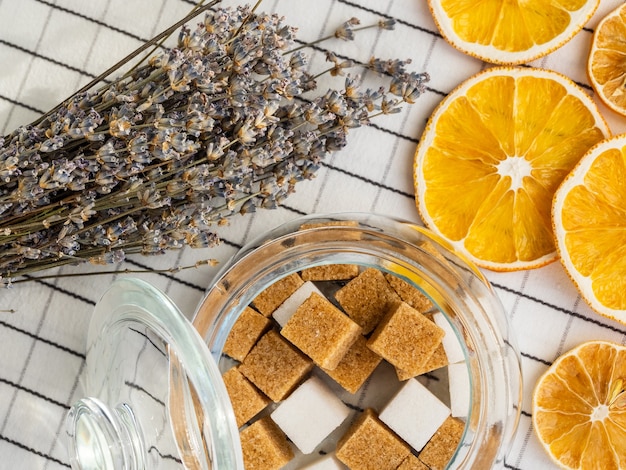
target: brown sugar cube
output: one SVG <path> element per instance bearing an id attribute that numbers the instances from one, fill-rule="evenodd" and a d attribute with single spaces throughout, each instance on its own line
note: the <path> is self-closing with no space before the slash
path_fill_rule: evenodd
<path id="1" fill-rule="evenodd" d="M 352 220 L 343 221 L 337 220 L 332 221 L 304 223 L 300 225 L 300 232 L 305 232 L 297 235 L 300 241 L 313 244 L 331 240 L 358 240 L 363 236 L 360 230 L 352 230 L 351 227 L 359 227 L 359 222 Z"/>
<path id="2" fill-rule="evenodd" d="M 222 377 L 226 387 L 236 418 L 237 426 L 240 427 L 254 417 L 268 405 L 271 401 L 264 395 L 247 379 L 240 373 L 235 366 L 224 373 Z"/>
<path id="3" fill-rule="evenodd" d="M 390 309 L 371 336 L 366 345 L 396 367 L 409 374 L 417 374 L 439 346 L 445 333 L 441 328 L 422 314 L 405 303 L 400 302 Z"/>
<path id="4" fill-rule="evenodd" d="M 391 305 L 401 300 L 391 287 L 381 272 L 373 268 L 368 268 L 335 293 L 335 297 L 348 316 L 361 326 L 365 335 L 374 329 Z"/>
<path id="5" fill-rule="evenodd" d="M 412 454 L 410 454 L 402 463 L 396 470 L 429 470 L 429 467 L 422 462 L 417 457 Z"/>
<path id="6" fill-rule="evenodd" d="M 298 273 L 294 273 L 277 281 L 259 293 L 253 302 L 254 307 L 265 316 L 269 317 L 276 308 L 281 304 L 301 286 L 304 282 Z"/>
<path id="7" fill-rule="evenodd" d="M 433 307 L 432 301 L 423 293 L 418 289 L 406 281 L 392 274 L 386 273 L 385 278 L 390 285 L 396 292 L 402 300 L 420 312 L 425 312 L 429 310 Z"/>
<path id="8" fill-rule="evenodd" d="M 396 368 L 396 373 L 400 381 L 404 381 L 416 376 L 424 374 L 448 365 L 449 363 L 445 350 L 442 343 L 436 348 L 436 349 L 420 370 L 415 374 L 411 374 L 404 371 L 400 369 Z"/>
<path id="9" fill-rule="evenodd" d="M 409 446 L 405 443 L 385 425 L 378 418 L 372 409 L 366 409 L 339 440 L 335 454 L 338 459 L 351 469 L 368 469 L 387 470 L 396 469 L 411 452 Z"/>
<path id="10" fill-rule="evenodd" d="M 419 454 L 419 459 L 431 469 L 444 469 L 454 454 L 461 440 L 465 426 L 462 421 L 453 417 L 448 417 L 439 428 L 434 435 Z"/>
<path id="11" fill-rule="evenodd" d="M 356 341 L 344 356 L 338 365 L 333 370 L 323 369 L 326 373 L 346 390 L 352 394 L 356 393 L 382 360 L 380 356 L 367 347 L 365 337 L 359 336 Z"/>
<path id="12" fill-rule="evenodd" d="M 300 274 L 305 281 L 343 281 L 354 278 L 359 275 L 359 267 L 355 264 L 328 264 L 330 265 L 319 266 L 303 269 Z M 357 227 L 359 224 L 354 220 L 336 220 L 329 222 L 308 223 L 300 225 L 300 230 L 303 230 L 320 227 Z M 355 234 L 355 239 L 358 239 L 359 235 Z"/>
<path id="13" fill-rule="evenodd" d="M 333 226 L 348 227 L 357 227 L 359 222 L 352 220 L 336 220 L 334 221 L 324 222 L 308 223 L 304 223 L 300 225 L 300 229 L 302 230 L 320 227 L 329 227 Z"/>
<path id="14" fill-rule="evenodd" d="M 301 382 L 313 367 L 312 361 L 299 351 L 275 331 L 271 330 L 264 334 L 246 357 L 238 369 L 247 378 L 266 395 L 275 402 L 282 400 Z"/>
<path id="15" fill-rule="evenodd" d="M 332 264 L 313 267 L 302 270 L 301 275 L 304 281 L 327 281 L 348 280 L 356 277 L 359 273 L 359 269 L 358 265 L 348 264 Z M 346 227 L 355 227 L 359 224 L 355 221 L 346 220 L 348 221 L 335 221 L 312 223 L 305 223 L 300 226 L 301 230 L 323 227 L 337 226 Z M 357 239 L 361 236 L 356 232 L 353 237 Z"/>
<path id="16" fill-rule="evenodd" d="M 321 367 L 328 369 L 335 369 L 344 356 L 360 335 L 361 328 L 324 297 L 314 292 L 300 305 L 281 330 L 281 334 L 308 356 Z"/>
<path id="17" fill-rule="evenodd" d="M 352 264 L 331 264 L 329 265 L 322 265 L 304 269 L 301 272 L 301 276 L 304 281 L 339 281 L 352 279 L 359 275 L 359 266 Z"/>
<path id="18" fill-rule="evenodd" d="M 245 470 L 278 470 L 288 463 L 294 456 L 293 451 L 289 444 L 285 435 L 269 416 L 267 416 L 258 420 L 240 432 L 240 437 Z"/>
<path id="19" fill-rule="evenodd" d="M 271 326 L 271 320 L 265 317 L 250 307 L 246 307 L 240 315 L 233 326 L 225 342 L 223 352 L 230 357 L 238 361 L 242 362 L 257 341 Z"/>
<path id="20" fill-rule="evenodd" d="M 414 375 L 400 369 L 396 368 L 396 372 L 399 380 L 404 381 L 409 379 L 418 375 L 424 374 L 448 365 L 449 361 L 442 342 L 435 350 L 431 356 L 426 362 L 418 373 Z M 433 315 L 428 314 L 424 315 L 430 320 L 433 321 Z"/>

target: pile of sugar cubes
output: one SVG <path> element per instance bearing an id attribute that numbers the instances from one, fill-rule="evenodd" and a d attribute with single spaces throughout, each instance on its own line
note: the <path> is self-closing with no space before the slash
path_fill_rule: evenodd
<path id="1" fill-rule="evenodd" d="M 240 315 L 226 341 L 224 353 L 233 365 L 223 375 L 239 428 L 246 470 L 295 469 L 444 469 L 462 438 L 470 405 L 469 377 L 463 349 L 448 321 L 419 290 L 399 277 L 373 269 L 345 263 L 309 268 L 281 279 L 264 290 Z M 438 382 L 444 383 L 441 393 L 432 392 Z"/>

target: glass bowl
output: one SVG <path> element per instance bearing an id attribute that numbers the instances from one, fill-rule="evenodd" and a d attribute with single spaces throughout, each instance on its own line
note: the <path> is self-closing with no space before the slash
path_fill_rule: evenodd
<path id="1" fill-rule="evenodd" d="M 470 401 L 463 438 L 447 468 L 493 468 L 502 463 L 518 424 L 522 394 L 520 357 L 501 303 L 482 273 L 467 260 L 457 255 L 449 245 L 421 226 L 379 215 L 346 213 L 303 217 L 280 226 L 244 247 L 218 274 L 195 313 L 193 323 L 223 372 L 233 364 L 223 353 L 225 341 L 240 313 L 260 292 L 283 277 L 310 267 L 333 264 L 356 264 L 363 268 L 371 267 L 397 276 L 421 290 L 446 317 L 462 346 L 469 375 Z M 303 224 L 310 228 L 302 229 Z"/>
<path id="2" fill-rule="evenodd" d="M 234 414 L 221 374 L 233 364 L 223 352 L 225 341 L 242 311 L 267 287 L 286 276 L 310 267 L 333 264 L 353 264 L 395 275 L 421 290 L 446 317 L 462 348 L 469 379 L 469 401 L 462 440 L 447 468 L 492 468 L 502 465 L 518 423 L 522 398 L 520 359 L 502 304 L 481 272 L 422 226 L 384 216 L 368 214 L 335 214 L 304 217 L 284 224 L 244 247 L 218 272 L 190 322 L 165 295 L 143 281 L 127 278 L 113 282 L 96 306 L 87 335 L 87 361 L 83 379 L 86 397 L 78 401 L 68 413 L 66 431 L 69 441 L 70 461 L 73 469 L 201 469 L 238 470 L 244 468 L 240 440 Z M 311 228 L 301 229 L 306 222 Z"/>

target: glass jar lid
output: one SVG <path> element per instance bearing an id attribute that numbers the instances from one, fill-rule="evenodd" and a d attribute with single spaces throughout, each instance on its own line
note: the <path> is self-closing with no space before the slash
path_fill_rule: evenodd
<path id="1" fill-rule="evenodd" d="M 168 297 L 142 280 L 127 278 L 114 282 L 96 305 L 87 335 L 87 353 L 84 388 L 87 398 L 80 399 L 71 409 L 67 418 L 70 461 L 73 469 L 181 469 L 243 469 L 239 436 L 233 412 L 220 373 L 205 344 L 194 328 Z"/>

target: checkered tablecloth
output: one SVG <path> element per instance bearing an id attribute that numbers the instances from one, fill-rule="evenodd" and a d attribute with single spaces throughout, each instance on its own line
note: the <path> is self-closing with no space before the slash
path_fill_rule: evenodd
<path id="1" fill-rule="evenodd" d="M 203 250 L 186 249 L 158 257 L 135 257 L 115 268 L 134 270 L 158 269 L 191 264 L 210 257 L 225 262 L 246 241 L 281 223 L 303 214 L 345 211 L 375 212 L 417 221 L 412 180 L 413 153 L 426 121 L 436 104 L 460 82 L 487 66 L 448 45 L 437 32 L 425 0 L 265 0 L 260 9 L 284 13 L 289 23 L 299 27 L 299 38 L 308 42 L 332 32 L 341 23 L 354 15 L 365 25 L 383 16 L 397 19 L 396 31 L 366 31 L 354 42 L 331 45 L 343 56 L 366 62 L 373 55 L 385 58 L 412 58 L 412 69 L 431 74 L 427 91 L 412 107 L 352 133 L 348 147 L 323 164 L 316 179 L 303 183 L 281 209 L 234 218 L 230 226 L 219 229 L 223 242 L 218 248 Z M 0 469 L 68 469 L 62 422 L 69 407 L 81 394 L 81 374 L 84 368 L 86 330 L 94 304 L 115 276 L 108 276 L 57 278 L 16 285 L 11 289 L 0 290 L 0 309 L 13 309 L 15 313 L 0 313 Z M 194 4 L 188 0 L 0 0 L 0 134 L 4 135 L 17 126 L 32 121 L 135 48 L 188 13 Z M 487 272 L 509 315 L 522 355 L 525 393 L 518 433 L 506 461 L 505 468 L 530 470 L 555 468 L 544 454 L 532 431 L 530 397 L 535 381 L 559 354 L 587 339 L 607 339 L 626 345 L 626 327 L 595 315 L 580 298 L 558 262 L 538 270 L 503 274 Z M 592 95 L 584 69 L 592 32 L 599 19 L 619 4 L 620 0 L 603 0 L 595 16 L 575 38 L 553 54 L 532 64 L 565 73 Z M 171 274 L 136 274 L 167 293 L 188 317 L 192 314 L 216 268 L 203 267 Z M 626 131 L 626 120 L 601 107 L 614 132 Z M 59 273 L 89 272 L 90 267 L 64 268 Z"/>

